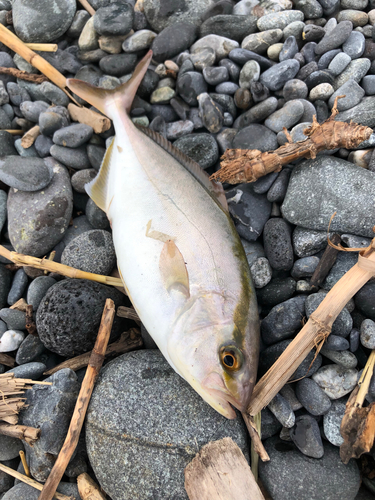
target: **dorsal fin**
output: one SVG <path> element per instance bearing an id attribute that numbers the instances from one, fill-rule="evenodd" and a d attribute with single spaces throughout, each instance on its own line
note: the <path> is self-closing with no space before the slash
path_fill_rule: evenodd
<path id="1" fill-rule="evenodd" d="M 201 184 L 226 212 L 228 212 L 228 206 L 224 191 L 220 182 L 212 181 L 209 179 L 209 175 L 201 168 L 199 164 L 186 155 L 173 145 L 159 133 L 149 128 L 140 125 L 136 125 L 139 130 L 150 138 L 157 144 L 170 154 L 188 170 L 194 177 Z"/>

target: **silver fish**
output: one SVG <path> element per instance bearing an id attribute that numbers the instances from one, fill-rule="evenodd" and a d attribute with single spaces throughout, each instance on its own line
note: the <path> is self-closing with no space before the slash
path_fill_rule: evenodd
<path id="1" fill-rule="evenodd" d="M 258 358 L 259 328 L 256 298 L 247 261 L 242 245 L 228 212 L 224 193 L 221 184 L 211 182 L 200 166 L 178 150 L 160 135 L 150 129 L 136 127 L 127 114 L 139 85 L 152 58 L 151 50 L 139 63 L 130 80 L 113 90 L 99 89 L 79 80 L 69 79 L 67 83 L 70 89 L 113 120 L 116 135 L 108 149 L 97 177 L 86 186 L 86 191 L 98 206 L 105 211 L 111 224 L 119 271 L 126 290 L 139 317 L 171 366 L 217 411 L 228 418 L 235 418 L 236 414 L 232 406 L 242 410 L 247 408 L 256 377 Z"/>

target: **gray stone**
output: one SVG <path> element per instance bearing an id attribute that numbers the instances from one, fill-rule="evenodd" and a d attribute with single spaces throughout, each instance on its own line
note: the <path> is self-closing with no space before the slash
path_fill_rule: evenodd
<path id="1" fill-rule="evenodd" d="M 242 42 L 241 47 L 246 50 L 252 51 L 256 53 L 265 55 L 269 46 L 271 46 L 281 40 L 283 36 L 283 33 L 281 29 L 271 29 L 269 30 L 263 31 L 260 33 L 256 33 L 248 35 Z"/>
<path id="2" fill-rule="evenodd" d="M 264 228 L 264 247 L 266 256 L 268 259 L 272 268 L 281 271 L 287 271 L 292 268 L 294 259 L 293 254 L 293 250 L 291 240 L 291 229 L 285 220 L 281 218 L 271 218 L 266 224 Z"/>
<path id="3" fill-rule="evenodd" d="M 263 341 L 267 344 L 273 344 L 285 339 L 292 337 L 297 330 L 301 328 L 302 324 L 302 320 L 305 314 L 305 309 L 304 304 L 306 299 L 302 296 L 298 296 L 290 299 L 275 306 L 271 310 L 261 323 L 261 333 Z"/>
<path id="4" fill-rule="evenodd" d="M 12 275 L 11 271 L 4 266 L 5 265 L 0 264 L 0 307 L 2 308 L 6 307 L 7 303 L 7 297 L 10 290 L 12 279 Z"/>
<path id="5" fill-rule="evenodd" d="M 257 18 L 251 15 L 247 16 L 222 14 L 213 16 L 204 21 L 200 27 L 200 36 L 203 37 L 210 34 L 214 34 L 223 36 L 236 41 L 240 42 L 248 35 L 255 32 L 257 28 L 256 24 Z"/>
<path id="6" fill-rule="evenodd" d="M 22 297 L 25 290 L 28 284 L 28 278 L 22 267 L 15 273 L 12 283 L 11 288 L 8 295 L 8 305 L 12 305 L 16 302 Z"/>
<path id="7" fill-rule="evenodd" d="M 63 239 L 63 243 L 67 246 L 73 239 L 85 232 L 93 229 L 86 216 L 82 215 L 73 219 L 73 223 L 68 229 L 65 234 Z"/>
<path id="8" fill-rule="evenodd" d="M 375 126 L 374 110 L 375 108 L 375 97 L 365 97 L 359 104 L 354 107 L 343 112 L 338 114 L 336 119 L 342 121 L 349 122 L 352 120 L 356 122 L 365 126 L 371 127 Z"/>
<path id="9" fill-rule="evenodd" d="M 105 301 L 108 297 L 114 300 L 116 306 L 125 305 L 125 296 L 117 290 L 97 283 L 76 279 L 61 281 L 52 286 L 42 300 L 36 313 L 36 324 L 40 339 L 48 349 L 63 356 L 72 357 L 91 350 L 94 345 Z M 120 335 L 124 322 L 116 317 L 111 335 L 112 341 Z"/>
<path id="10" fill-rule="evenodd" d="M 375 75 L 367 75 L 362 79 L 361 84 L 362 87 L 365 91 L 366 95 L 374 95 L 375 93 Z"/>
<path id="11" fill-rule="evenodd" d="M 276 111 L 267 118 L 264 123 L 269 128 L 276 133 L 282 131 L 284 127 L 288 129 L 290 128 L 298 122 L 302 116 L 304 112 L 304 108 L 302 103 L 298 100 L 290 100 L 280 109 Z"/>
<path id="12" fill-rule="evenodd" d="M 5 373 L 14 373 L 14 376 L 18 378 L 25 379 L 38 380 L 43 374 L 46 369 L 46 365 L 42 363 L 38 362 L 29 362 L 10 369 Z"/>
<path id="13" fill-rule="evenodd" d="M 342 351 L 332 350 L 327 347 L 323 345 L 320 351 L 322 355 L 331 361 L 347 369 L 356 368 L 358 361 L 356 357 L 352 352 L 348 351 Z"/>
<path id="14" fill-rule="evenodd" d="M 320 259 L 315 256 L 310 256 L 299 259 L 295 261 L 291 272 L 292 278 L 299 279 L 312 276 L 318 264 Z"/>
<path id="15" fill-rule="evenodd" d="M 86 148 L 87 155 L 89 160 L 92 167 L 93 168 L 97 171 L 99 170 L 106 151 L 106 149 L 100 146 L 98 146 L 94 144 L 88 144 Z"/>
<path id="16" fill-rule="evenodd" d="M 325 35 L 316 47 L 315 52 L 318 56 L 319 55 L 323 54 L 333 49 L 340 47 L 349 37 L 351 33 L 353 28 L 353 24 L 349 21 L 343 21 Z"/>
<path id="17" fill-rule="evenodd" d="M 299 71 L 300 67 L 299 63 L 294 59 L 290 59 L 277 64 L 271 68 L 263 72 L 260 77 L 260 81 L 273 92 L 282 88 L 288 80 L 293 79 Z"/>
<path id="18" fill-rule="evenodd" d="M 261 289 L 257 290 L 257 296 L 259 303 L 265 305 L 268 307 L 272 307 L 282 302 L 287 300 L 293 296 L 296 290 L 296 281 L 292 278 L 274 278 L 268 285 Z"/>
<path id="19" fill-rule="evenodd" d="M 295 420 L 295 416 L 290 404 L 284 397 L 277 393 L 276 395 L 269 403 L 267 407 L 275 416 L 279 422 L 284 426 L 282 427 L 291 428 L 294 426 Z"/>
<path id="20" fill-rule="evenodd" d="M 357 383 L 358 373 L 356 369 L 347 369 L 336 364 L 326 365 L 320 368 L 316 373 L 312 375 L 312 378 L 328 396 L 332 400 L 338 399 L 344 396 L 353 390 Z"/>
<path id="21" fill-rule="evenodd" d="M 364 89 L 353 79 L 350 79 L 345 83 L 333 93 L 328 102 L 330 108 L 333 108 L 335 97 L 342 95 L 346 97 L 338 99 L 337 104 L 337 108 L 340 112 L 342 111 L 349 110 L 354 107 L 358 105 L 361 101 L 365 93 Z"/>
<path id="22" fill-rule="evenodd" d="M 341 435 L 340 430 L 341 423 L 345 412 L 346 404 L 346 400 L 339 399 L 332 401 L 332 405 L 327 414 L 324 415 L 323 422 L 323 427 L 325 436 L 329 442 L 338 447 L 342 445 L 344 441 Z"/>
<path id="23" fill-rule="evenodd" d="M 329 410 L 331 406 L 331 400 L 318 385 L 318 384 L 311 379 L 307 378 L 297 381 L 296 388 L 296 395 L 297 399 L 301 402 L 305 409 L 311 414 L 315 416 L 322 415 L 326 414 Z"/>
<path id="24" fill-rule="evenodd" d="M 342 73 L 337 77 L 333 83 L 334 90 L 336 90 L 349 80 L 352 79 L 358 82 L 366 75 L 369 70 L 371 65 L 371 61 L 366 58 L 359 58 L 351 61 Z"/>
<path id="25" fill-rule="evenodd" d="M 281 62 L 288 59 L 293 59 L 294 57 L 298 52 L 298 45 L 295 37 L 293 36 L 289 36 L 285 41 L 281 50 L 279 54 L 279 61 Z"/>
<path id="26" fill-rule="evenodd" d="M 107 365 L 102 371 L 91 399 L 86 421 L 86 439 L 89 458 L 99 483 L 113 499 L 124 500 L 130 497 L 139 499 L 156 498 L 163 498 L 166 494 L 172 498 L 188 499 L 184 488 L 184 468 L 203 445 L 212 440 L 220 439 L 225 436 L 231 437 L 247 455 L 247 437 L 244 425 L 240 418 L 231 421 L 224 418 L 204 402 L 201 398 L 183 379 L 179 377 L 167 363 L 158 350 L 142 350 L 121 356 Z M 129 459 L 132 463 L 131 469 L 126 465 Z M 124 457 L 120 462 L 114 459 L 119 456 Z M 146 467 L 148 473 L 147 478 L 144 473 Z M 190 419 L 185 419 L 188 412 Z"/>
<path id="27" fill-rule="evenodd" d="M 74 190 L 80 193 L 86 193 L 85 188 L 85 184 L 89 183 L 91 181 L 95 178 L 97 173 L 96 170 L 92 169 L 85 169 L 77 172 L 73 174 L 71 178 L 72 186 Z"/>
<path id="28" fill-rule="evenodd" d="M 361 33 L 357 31 L 353 31 L 348 38 L 344 43 L 342 48 L 344 53 L 348 54 L 352 59 L 356 59 L 362 56 L 364 52 L 365 48 L 365 36 Z"/>
<path id="29" fill-rule="evenodd" d="M 11 134 L 5 131 L 0 131 L 0 155 L 1 157 L 9 155 L 15 155 L 18 153 L 17 152 L 14 146 L 14 140 Z"/>
<path id="30" fill-rule="evenodd" d="M 350 345 L 348 340 L 340 336 L 332 334 L 330 334 L 325 342 L 325 347 L 326 347 L 331 350 L 340 351 L 344 351 L 348 349 Z M 351 330 L 350 334 L 350 336 L 352 332 Z"/>
<path id="31" fill-rule="evenodd" d="M 201 71 L 206 67 L 210 67 L 214 65 L 216 59 L 216 55 L 214 49 L 210 47 L 204 47 L 197 49 L 192 55 L 191 53 L 190 59 L 194 66 L 196 70 Z"/>
<path id="32" fill-rule="evenodd" d="M 348 9 L 344 10 L 341 10 L 338 15 L 337 18 L 338 21 L 351 21 L 353 25 L 354 29 L 355 28 L 359 26 L 365 26 L 368 22 L 368 17 L 367 13 L 363 12 L 353 9 Z"/>
<path id="33" fill-rule="evenodd" d="M 267 118 L 270 114 L 274 112 L 277 108 L 278 100 L 274 97 L 270 97 L 260 102 L 244 113 L 238 117 L 234 123 L 234 128 L 243 128 L 253 123 L 257 123 L 262 121 Z"/>
<path id="34" fill-rule="evenodd" d="M 46 112 L 42 112 L 39 116 L 39 123 L 40 131 L 43 136 L 52 136 L 57 130 L 61 129 L 64 125 L 64 118 L 60 114 L 53 112 L 48 111 Z M 52 143 L 48 150 L 48 154 L 50 148 L 52 145 Z"/>
<path id="35" fill-rule="evenodd" d="M 16 358 L 16 362 L 20 365 L 31 362 L 37 359 L 45 350 L 44 344 L 41 341 L 37 336 L 30 334 L 22 341 L 17 351 Z M 45 277 L 47 278 L 53 280 L 49 277 Z"/>
<path id="36" fill-rule="evenodd" d="M 36 278 L 31 282 L 27 292 L 27 303 L 32 305 L 34 311 L 36 311 L 41 301 L 47 292 L 50 287 L 56 283 L 56 280 L 49 276 L 41 276 Z"/>
<path id="37" fill-rule="evenodd" d="M 191 106 L 198 106 L 197 96 L 207 91 L 207 85 L 203 77 L 199 72 L 189 71 L 178 77 L 177 82 L 177 91 L 184 101 Z"/>
<path id="38" fill-rule="evenodd" d="M 131 5 L 127 3 L 116 2 L 104 7 L 99 8 L 94 15 L 94 30 L 100 35 L 108 35 L 112 36 L 126 35 L 131 31 L 134 18 L 134 11 Z"/>
<path id="39" fill-rule="evenodd" d="M 26 316 L 24 311 L 13 309 L 8 308 L 4 308 L 0 310 L 0 318 L 8 325 L 8 329 L 15 330 L 25 330 L 26 322 Z"/>
<path id="40" fill-rule="evenodd" d="M 69 243 L 64 250 L 61 257 L 61 263 L 80 270 L 97 274 L 110 275 L 116 263 L 116 257 L 111 234 L 107 231 L 95 229 L 82 234 Z"/>
<path id="41" fill-rule="evenodd" d="M 270 265 L 268 259 L 264 257 L 259 257 L 253 264 L 250 269 L 253 281 L 255 288 L 262 288 L 267 285 L 270 281 L 272 277 L 272 270 Z"/>
<path id="42" fill-rule="evenodd" d="M 314 418 L 309 415 L 301 415 L 296 420 L 294 428 L 290 430 L 290 438 L 299 450 L 305 455 L 316 459 L 321 458 L 324 454 L 324 450 L 318 423 Z"/>
<path id="43" fill-rule="evenodd" d="M 121 54 L 114 54 L 108 55 L 100 59 L 99 66 L 102 71 L 106 74 L 114 76 L 119 77 L 126 75 L 132 72 L 136 66 L 137 58 L 135 54 L 127 54 L 123 53 Z"/>
<path id="44" fill-rule="evenodd" d="M 283 29 L 288 25 L 293 22 L 298 21 L 304 21 L 304 14 L 297 10 L 287 10 L 287 11 L 264 15 L 258 19 L 257 24 L 259 30 L 263 31 L 276 28 Z"/>
<path id="45" fill-rule="evenodd" d="M 17 0 L 13 2 L 12 10 L 13 14 L 13 23 L 17 36 L 26 43 L 41 43 L 54 41 L 63 35 L 69 28 L 76 12 L 76 2 L 73 0 L 41 0 L 36 3 L 32 0 Z"/>
<path id="46" fill-rule="evenodd" d="M 258 81 L 260 74 L 261 70 L 259 64 L 255 61 L 251 60 L 246 62 L 242 69 L 240 73 L 239 82 L 240 87 L 245 89 L 245 88 L 249 89 L 252 81 Z"/>
<path id="47" fill-rule="evenodd" d="M 38 500 L 39 494 L 40 496 L 40 491 L 27 484 L 21 482 L 17 484 L 17 479 L 15 484 L 0 500 Z M 78 488 L 76 484 L 60 482 L 57 488 L 57 492 L 67 496 L 71 496 L 77 500 L 82 500 L 78 492 Z M 22 469 L 17 471 L 24 474 L 23 466 Z M 22 465 L 22 461 L 20 463 L 20 468 Z"/>
<path id="48" fill-rule="evenodd" d="M 350 314 L 346 308 L 343 308 L 339 315 L 337 317 L 332 326 L 332 332 L 334 335 L 338 335 L 345 338 L 349 335 L 353 325 L 353 321 Z M 308 296 L 305 303 L 306 316 L 309 318 L 311 314 L 315 311 L 324 299 L 327 293 L 319 292 Z"/>
<path id="49" fill-rule="evenodd" d="M 55 85 L 50 82 L 43 82 L 40 87 L 40 90 L 51 103 L 58 106 L 65 106 L 67 107 L 70 101 L 69 97 L 59 88 Z M 81 12 L 83 11 L 78 11 Z"/>
<path id="50" fill-rule="evenodd" d="M 157 35 L 152 31 L 145 29 L 137 31 L 132 35 L 125 40 L 122 45 L 123 50 L 127 53 L 131 53 L 146 49 L 150 47 L 154 39 Z"/>
<path id="51" fill-rule="evenodd" d="M 61 129 L 54 133 L 53 138 L 53 142 L 58 145 L 71 148 L 76 148 L 83 145 L 90 140 L 93 134 L 93 128 L 88 125 L 82 124 L 74 124 L 67 127 Z"/>
<path id="52" fill-rule="evenodd" d="M 344 252 L 340 252 L 337 257 L 335 263 L 332 267 L 330 271 L 322 285 L 325 290 L 330 290 L 343 276 L 347 271 L 357 263 L 357 257 L 354 253 Z"/>
<path id="53" fill-rule="evenodd" d="M 365 319 L 361 324 L 360 332 L 360 336 L 361 344 L 365 347 L 369 349 L 375 349 L 375 322 L 370 319 Z"/>
<path id="54" fill-rule="evenodd" d="M 263 257 L 265 256 L 262 244 L 258 242 L 250 242 L 243 239 L 241 241 L 243 246 L 248 263 L 249 267 L 250 267 L 255 263 L 258 258 Z"/>
<path id="55" fill-rule="evenodd" d="M 0 434 L 0 461 L 10 460 L 19 457 L 19 451 L 24 450 L 23 442 L 17 438 L 15 438 Z"/>
<path id="56" fill-rule="evenodd" d="M 67 36 L 73 38 L 79 38 L 80 35 L 85 25 L 90 18 L 91 17 L 89 13 L 85 10 L 77 10 L 70 27 L 67 32 Z"/>
<path id="57" fill-rule="evenodd" d="M 271 412 L 267 407 L 261 410 L 261 434 L 264 440 L 280 432 L 282 428 L 282 424 L 278 421 L 272 412 Z"/>
<path id="58" fill-rule="evenodd" d="M 35 192 L 47 187 L 50 183 L 54 172 L 46 165 L 42 159 L 36 158 L 24 158 L 16 156 L 7 156 L 4 161 L 0 161 L 0 180 L 9 186 L 15 189 L 30 192 Z"/>
<path id="59" fill-rule="evenodd" d="M 199 164 L 204 169 L 211 167 L 216 163 L 219 157 L 219 152 L 217 143 L 212 135 L 203 133 L 190 134 L 180 138 L 175 141 L 174 146 L 176 147 Z"/>
<path id="60" fill-rule="evenodd" d="M 189 21 L 181 22 L 175 23 L 164 28 L 155 38 L 152 43 L 153 57 L 158 62 L 163 62 L 171 58 L 189 48 L 193 44 L 197 37 L 197 27 Z"/>
<path id="61" fill-rule="evenodd" d="M 199 49 L 209 47 L 215 50 L 216 56 L 217 61 L 227 57 L 231 51 L 239 47 L 239 43 L 234 40 L 231 40 L 223 36 L 220 36 L 213 34 L 204 37 L 200 39 L 196 42 L 190 47 L 190 52 L 193 53 Z"/>
<path id="62" fill-rule="evenodd" d="M 203 93 L 198 96 L 199 111 L 204 126 L 212 133 L 217 133 L 221 130 L 223 123 L 223 115 L 220 109 L 210 96 L 206 93 Z"/>
<path id="63" fill-rule="evenodd" d="M 226 81 L 229 79 L 229 75 L 228 71 L 226 67 L 206 67 L 204 68 L 203 69 L 203 74 L 204 78 L 209 85 L 213 85 L 214 86 L 218 84 Z"/>
<path id="64" fill-rule="evenodd" d="M 28 148 L 23 148 L 22 144 L 21 143 L 22 139 L 20 138 L 14 142 L 14 145 L 19 155 L 20 156 L 24 158 L 38 158 L 38 155 L 35 149 L 34 145 L 33 145 Z"/>
<path id="65" fill-rule="evenodd" d="M 364 236 L 372 236 L 372 223 L 370 219 L 374 220 L 375 214 L 371 215 L 373 207 L 372 198 L 372 183 L 375 179 L 374 174 L 343 160 L 322 155 L 319 159 L 305 161 L 296 167 L 291 176 L 286 196 L 282 208 L 283 216 L 291 223 L 304 227 L 316 230 L 325 230 L 333 213 L 337 210 L 337 215 L 333 220 L 331 227 L 332 231 L 348 232 Z M 332 204 L 335 199 L 334 207 Z"/>
<path id="66" fill-rule="evenodd" d="M 233 148 L 246 149 L 257 149 L 263 152 L 270 151 L 277 149 L 278 145 L 277 144 L 276 134 L 263 125 L 255 124 L 250 125 L 241 129 L 234 138 L 233 143 Z"/>
<path id="67" fill-rule="evenodd" d="M 308 89 L 305 83 L 298 79 L 291 79 L 284 84 L 283 91 L 283 96 L 286 101 L 297 99 L 305 99 L 308 94 Z"/>
<path id="68" fill-rule="evenodd" d="M 167 139 L 171 141 L 179 138 L 187 134 L 190 134 L 194 129 L 194 123 L 189 120 L 182 120 L 166 124 L 166 133 Z"/>
<path id="69" fill-rule="evenodd" d="M 328 67 L 331 62 L 336 56 L 337 55 L 341 53 L 342 55 L 342 50 L 340 49 L 332 49 L 325 53 L 321 56 L 318 62 L 318 69 L 320 70 L 329 68 Z M 348 59 L 348 65 L 351 59 L 351 57 L 349 61 Z M 345 55 L 345 59 L 347 59 L 346 57 Z"/>
<path id="70" fill-rule="evenodd" d="M 85 213 L 88 221 L 94 229 L 105 229 L 109 228 L 109 222 L 106 213 L 102 210 L 95 204 L 93 200 L 89 199 L 86 206 Z"/>
<path id="71" fill-rule="evenodd" d="M 77 169 L 77 170 L 90 168 L 90 162 L 88 158 L 85 146 L 81 146 L 76 148 L 70 148 L 54 144 L 50 149 L 50 153 L 53 158 L 58 162 L 60 162 L 64 165 L 71 168 Z"/>

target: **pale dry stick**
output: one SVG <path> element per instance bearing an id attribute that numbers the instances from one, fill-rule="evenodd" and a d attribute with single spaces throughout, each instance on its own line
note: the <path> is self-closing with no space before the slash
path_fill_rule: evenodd
<path id="1" fill-rule="evenodd" d="M 94 130 L 95 133 L 101 133 L 107 131 L 111 126 L 111 121 L 106 117 L 88 108 L 84 107 L 79 107 L 71 103 L 68 106 L 69 113 L 72 120 L 81 123 L 91 126 Z"/>
<path id="2" fill-rule="evenodd" d="M 259 463 L 259 455 L 254 440 L 251 440 L 251 445 L 250 449 L 251 455 L 251 469 L 254 477 L 256 481 L 258 481 Z M 260 435 L 259 436 L 261 440 L 261 412 L 259 412 L 254 418 L 254 423 L 256 427 L 257 435 Z"/>
<path id="3" fill-rule="evenodd" d="M 4 353 L 0 353 L 0 364 L 2 364 L 11 368 L 13 368 L 15 365 L 15 359 L 8 355 Z"/>
<path id="4" fill-rule="evenodd" d="M 256 415 L 265 407 L 288 381 L 300 364 L 306 357 L 312 348 L 325 340 L 329 334 L 333 323 L 346 304 L 375 273 L 375 239 L 373 239 L 371 245 L 359 254 L 358 261 L 334 286 L 328 293 L 322 302 L 299 333 L 264 376 L 259 380 L 254 389 L 251 401 L 247 411 L 251 415 Z"/>
<path id="5" fill-rule="evenodd" d="M 30 446 L 33 446 L 40 436 L 41 431 L 39 429 L 22 425 L 11 425 L 3 423 L 0 423 L 0 434 L 1 434 L 16 438 L 26 441 Z"/>
<path id="6" fill-rule="evenodd" d="M 43 485 L 31 478 L 27 477 L 27 476 L 16 471 L 0 463 L 0 470 L 17 479 L 40 491 L 43 489 Z M 74 500 L 73 496 L 67 496 L 63 494 L 56 492 L 53 497 L 59 500 Z"/>
<path id="7" fill-rule="evenodd" d="M 82 500 L 106 500 L 106 498 L 101 492 L 99 487 L 92 479 L 87 473 L 81 473 L 77 478 L 78 491 Z"/>
<path id="8" fill-rule="evenodd" d="M 24 470 L 26 476 L 30 478 L 31 476 L 30 470 L 26 460 L 25 454 L 23 450 L 22 449 L 19 453 Z"/>
<path id="9" fill-rule="evenodd" d="M 21 146 L 25 149 L 27 149 L 31 147 L 34 143 L 36 139 L 40 134 L 40 129 L 38 125 L 35 125 L 35 126 L 28 130 L 23 136 L 21 140 Z"/>
<path id="10" fill-rule="evenodd" d="M 119 306 L 117 312 L 117 316 L 133 320 L 139 322 L 140 322 L 140 319 L 137 313 L 134 308 L 131 307 Z"/>
<path id="11" fill-rule="evenodd" d="M 21 129 L 2 129 L 1 132 L 7 132 L 12 135 L 23 135 L 24 133 L 25 132 Z"/>
<path id="12" fill-rule="evenodd" d="M 70 278 L 81 279 L 85 279 L 98 282 L 106 285 L 119 286 L 119 287 L 123 286 L 121 279 L 82 271 L 47 259 L 41 259 L 17 253 L 18 252 L 12 252 L 0 245 L 0 255 L 1 255 L 11 261 L 22 266 L 29 266 L 35 268 L 57 273 Z"/>
<path id="13" fill-rule="evenodd" d="M 10 309 L 15 309 L 21 311 L 26 312 L 27 306 L 27 301 L 26 303 L 25 299 L 21 298 L 15 303 L 11 306 L 10 305 Z"/>
<path id="14" fill-rule="evenodd" d="M 51 52 L 55 52 L 59 49 L 57 44 L 45 43 L 25 43 L 26 46 L 30 49 L 36 51 Z"/>
<path id="15" fill-rule="evenodd" d="M 251 443 L 255 453 L 257 453 L 263 462 L 266 462 L 270 460 L 269 456 L 261 440 L 257 425 L 255 422 L 253 417 L 242 411 L 242 415 L 251 438 Z"/>
<path id="16" fill-rule="evenodd" d="M 93 389 L 101 367 L 103 363 L 106 349 L 115 315 L 115 308 L 114 303 L 111 299 L 107 299 L 105 304 L 100 326 L 95 345 L 91 355 L 90 360 L 77 400 L 67 435 L 63 446 L 49 475 L 38 500 L 51 500 L 71 458 L 76 448 L 84 421 L 86 413 Z"/>
<path id="17" fill-rule="evenodd" d="M 362 374 L 358 382 L 359 389 L 358 393 L 356 397 L 355 404 L 357 407 L 361 407 L 363 404 L 366 396 L 368 392 L 372 376 L 373 376 L 375 363 L 375 349 L 371 351 L 371 352 L 364 369 Z"/>
<path id="18" fill-rule="evenodd" d="M 91 6 L 87 0 L 78 0 L 88 13 L 92 16 L 96 13 L 96 12 L 92 6 Z"/>

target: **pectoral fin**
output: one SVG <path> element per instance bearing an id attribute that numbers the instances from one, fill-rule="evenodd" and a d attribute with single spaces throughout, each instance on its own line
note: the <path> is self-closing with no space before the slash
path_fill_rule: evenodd
<path id="1" fill-rule="evenodd" d="M 175 243 L 171 240 L 169 240 L 164 243 L 159 261 L 159 268 L 166 288 L 169 292 L 173 289 L 183 293 L 186 297 L 190 296 L 188 271 L 182 255 Z"/>

